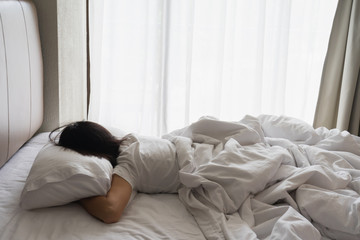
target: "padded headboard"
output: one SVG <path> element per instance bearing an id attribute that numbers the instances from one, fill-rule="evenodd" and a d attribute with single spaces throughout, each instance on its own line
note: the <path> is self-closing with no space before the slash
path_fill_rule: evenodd
<path id="1" fill-rule="evenodd" d="M 38 130 L 42 123 L 43 119 L 43 67 L 41 50 L 37 16 L 34 4 L 28 0 L 0 0 L 0 167 L 4 165 L 17 150 Z"/>

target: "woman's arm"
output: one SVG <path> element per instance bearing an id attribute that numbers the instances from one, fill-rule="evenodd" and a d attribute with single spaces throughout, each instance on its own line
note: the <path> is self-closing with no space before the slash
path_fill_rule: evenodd
<path id="1" fill-rule="evenodd" d="M 118 175 L 114 174 L 112 180 L 111 187 L 106 196 L 97 196 L 84 199 L 80 200 L 80 203 L 90 214 L 106 223 L 113 223 L 118 221 L 130 198 L 132 192 L 132 188 L 130 184 Z"/>

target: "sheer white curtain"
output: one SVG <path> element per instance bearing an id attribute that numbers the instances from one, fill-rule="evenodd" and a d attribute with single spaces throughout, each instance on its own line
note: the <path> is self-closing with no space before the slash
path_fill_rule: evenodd
<path id="1" fill-rule="evenodd" d="M 225 120 L 237 121 L 247 114 L 256 116 L 262 113 L 293 116 L 304 120 L 312 124 L 321 77 L 321 73 L 337 1 L 333 0 L 277 0 L 272 1 L 258 0 L 183 0 L 90 0 L 90 37 L 91 89 L 89 113 L 89 119 L 110 126 L 147 135 L 159 135 L 172 130 L 183 127 L 204 115 L 210 115 Z"/>

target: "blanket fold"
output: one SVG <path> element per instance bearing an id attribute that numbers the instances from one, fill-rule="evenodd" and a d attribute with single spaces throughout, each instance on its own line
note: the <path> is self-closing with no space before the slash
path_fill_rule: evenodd
<path id="1" fill-rule="evenodd" d="M 261 115 L 257 118 L 247 115 L 240 122 L 230 122 L 220 121 L 213 118 L 203 118 L 187 127 L 163 136 L 175 145 L 180 172 L 179 176 L 182 186 L 179 192 L 179 198 L 196 220 L 207 239 L 321 239 L 321 237 L 334 237 L 346 236 L 350 239 L 360 235 L 360 198 L 359 194 L 360 184 L 360 141 L 358 137 L 343 132 L 321 128 L 316 130 L 304 122 L 282 116 Z"/>

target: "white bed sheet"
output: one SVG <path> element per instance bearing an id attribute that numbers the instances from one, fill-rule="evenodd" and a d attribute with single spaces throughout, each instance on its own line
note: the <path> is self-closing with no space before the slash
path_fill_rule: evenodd
<path id="1" fill-rule="evenodd" d="M 17 152 L 0 170 L 0 239 L 4 240 L 17 239 L 34 239 L 38 240 L 45 239 L 196 239 L 205 239 L 195 220 L 180 201 L 177 194 L 162 194 L 150 195 L 137 193 L 133 200 L 125 210 L 120 222 L 112 224 L 105 224 L 92 217 L 79 205 L 75 203 L 69 204 L 64 206 L 40 209 L 28 211 L 20 208 L 19 203 L 20 195 L 33 162 L 38 152 L 47 141 L 48 133 L 43 133 L 34 137 Z"/>

